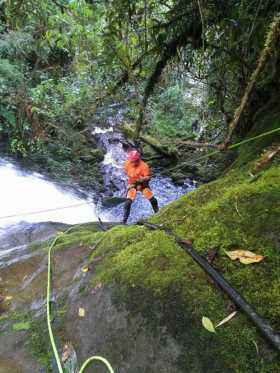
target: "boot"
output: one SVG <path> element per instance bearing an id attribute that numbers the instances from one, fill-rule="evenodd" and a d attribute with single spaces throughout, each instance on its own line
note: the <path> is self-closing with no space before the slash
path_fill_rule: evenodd
<path id="1" fill-rule="evenodd" d="M 124 209 L 123 224 L 126 224 L 129 217 L 132 203 L 132 200 L 131 199 L 127 199 L 124 205 Z"/>
<path id="2" fill-rule="evenodd" d="M 154 197 L 153 196 L 150 200 L 150 202 L 152 206 L 154 212 L 157 213 L 159 211 L 158 202 L 156 198 Z"/>

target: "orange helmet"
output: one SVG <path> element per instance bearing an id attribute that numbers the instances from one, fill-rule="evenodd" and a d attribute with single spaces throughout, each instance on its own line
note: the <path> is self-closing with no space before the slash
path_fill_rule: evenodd
<path id="1" fill-rule="evenodd" d="M 139 152 L 137 150 L 133 150 L 129 152 L 128 155 L 128 160 L 131 161 L 136 161 L 140 160 L 141 156 Z"/>

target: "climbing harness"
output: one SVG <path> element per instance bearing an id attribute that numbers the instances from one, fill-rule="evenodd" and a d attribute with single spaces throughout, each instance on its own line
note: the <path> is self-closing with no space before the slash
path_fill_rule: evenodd
<path id="1" fill-rule="evenodd" d="M 171 229 L 167 228 L 162 225 L 158 225 L 149 223 L 143 221 L 138 223 L 145 226 L 150 229 L 155 230 L 161 229 L 167 234 L 174 238 L 177 244 L 186 252 L 190 255 L 192 259 L 200 265 L 203 269 L 221 288 L 233 301 L 233 302 L 239 306 L 257 327 L 261 332 L 270 342 L 279 352 L 280 350 L 280 335 L 275 333 L 274 332 L 268 321 L 261 317 L 247 301 L 236 291 L 216 269 L 212 267 L 210 263 L 195 250 L 191 242 L 182 239 L 175 234 Z"/>
<path id="2" fill-rule="evenodd" d="M 52 329 L 51 310 L 51 305 L 52 283 L 52 263 L 51 259 L 53 250 L 58 240 L 63 236 L 68 233 L 72 230 L 78 226 L 74 226 L 63 232 L 57 235 L 49 247 L 48 252 L 48 261 L 47 284 L 47 321 L 49 336 L 52 348 L 55 358 L 57 366 L 59 373 L 64 373 L 58 351 L 56 345 Z M 114 373 L 113 369 L 109 362 L 104 358 L 100 356 L 92 356 L 84 362 L 81 368 L 80 367 L 79 373 L 83 373 L 90 363 L 94 361 L 98 361 L 104 364 L 107 368 L 109 373 Z"/>

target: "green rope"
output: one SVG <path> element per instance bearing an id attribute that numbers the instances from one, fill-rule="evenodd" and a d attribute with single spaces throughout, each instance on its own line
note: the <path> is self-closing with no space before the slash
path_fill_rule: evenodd
<path id="1" fill-rule="evenodd" d="M 76 226 L 70 228 L 64 232 L 56 236 L 49 247 L 48 252 L 48 262 L 47 285 L 47 322 L 50 341 L 57 365 L 59 373 L 64 373 L 61 363 L 58 351 L 56 345 L 52 329 L 51 314 L 51 305 L 52 283 L 52 270 L 51 263 L 52 253 L 55 246 L 58 240 L 64 235 L 70 232 L 73 229 L 78 227 Z M 110 373 L 114 373 L 113 369 L 109 362 L 104 358 L 100 356 L 92 356 L 84 362 L 82 366 L 79 371 L 79 373 L 83 373 L 89 364 L 94 361 L 98 361 L 103 363 L 107 368 Z"/>
<path id="2" fill-rule="evenodd" d="M 103 363 L 107 368 L 110 373 L 114 373 L 113 369 L 110 364 L 107 360 L 99 356 L 92 356 L 84 362 L 84 363 L 80 369 L 79 373 L 83 373 L 85 369 L 91 362 L 95 360 L 95 361 L 99 361 Z"/>

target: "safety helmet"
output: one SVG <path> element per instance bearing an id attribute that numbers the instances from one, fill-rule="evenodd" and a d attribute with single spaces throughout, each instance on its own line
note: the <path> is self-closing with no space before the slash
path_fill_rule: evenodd
<path id="1" fill-rule="evenodd" d="M 131 161 L 136 161 L 140 160 L 141 156 L 139 152 L 137 150 L 133 150 L 129 152 L 128 155 L 128 160 Z"/>

